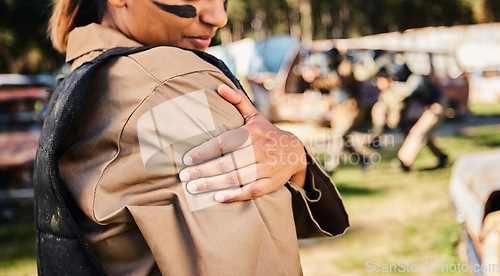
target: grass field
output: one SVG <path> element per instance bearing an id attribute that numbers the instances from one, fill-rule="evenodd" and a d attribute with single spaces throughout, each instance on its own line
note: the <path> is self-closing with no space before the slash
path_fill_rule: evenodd
<path id="1" fill-rule="evenodd" d="M 470 103 L 469 105 L 470 111 L 474 114 L 478 115 L 491 116 L 496 116 L 500 115 L 500 105 L 497 103 Z"/>
<path id="2" fill-rule="evenodd" d="M 341 166 L 332 176 L 342 195 L 350 217 L 351 226 L 345 235 L 332 239 L 305 240 L 300 242 L 301 258 L 305 275 L 372 275 L 367 270 L 374 269 L 375 265 L 393 264 L 402 266 L 406 269 L 412 269 L 411 265 L 429 264 L 432 269 L 436 264 L 451 265 L 464 262 L 459 258 L 461 247 L 461 228 L 456 222 L 449 202 L 448 187 L 451 166 L 436 170 L 428 169 L 436 165 L 436 161 L 427 149 L 423 149 L 410 172 L 404 173 L 394 164 L 395 148 L 388 148 L 380 151 L 382 159 L 380 163 L 371 165 L 366 171 L 361 171 L 359 166 L 343 162 Z M 36 275 L 34 224 L 29 222 L 0 224 L 0 275 Z M 449 155 L 451 163 L 456 161 L 461 155 L 500 147 L 500 126 L 495 125 L 461 129 L 460 135 L 452 137 L 440 137 L 437 141 Z M 403 273 L 407 275 L 471 275 L 463 273 L 441 273 L 441 265 L 432 273 Z"/>
<path id="3" fill-rule="evenodd" d="M 401 171 L 391 159 L 396 156 L 395 148 L 382 151 L 383 162 L 373 165 L 363 173 L 358 166 L 341 163 L 341 167 L 332 176 L 342 195 L 350 217 L 351 226 L 345 235 L 332 239 L 301 241 L 301 257 L 305 275 L 373 275 L 369 271 L 381 270 L 386 265 L 393 265 L 390 275 L 472 275 L 468 273 L 451 273 L 455 265 L 464 263 L 465 252 L 461 239 L 461 227 L 456 223 L 450 203 L 448 188 L 451 167 L 440 169 L 431 169 L 437 162 L 428 149 L 424 148 L 409 173 Z M 449 155 L 452 163 L 463 154 L 500 148 L 500 126 L 484 126 L 483 127 L 462 129 L 461 135 L 453 137 L 440 137 L 437 141 Z M 416 270 L 421 268 L 428 272 L 402 273 Z"/>
<path id="4" fill-rule="evenodd" d="M 17 275 L 21 276 L 28 275 L 36 275 L 35 234 L 35 227 L 33 223 L 24 221 L 26 222 L 4 224 L 0 224 L 0 275 Z"/>

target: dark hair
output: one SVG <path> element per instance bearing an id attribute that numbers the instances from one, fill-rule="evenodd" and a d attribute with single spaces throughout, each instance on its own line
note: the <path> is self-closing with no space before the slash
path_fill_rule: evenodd
<path id="1" fill-rule="evenodd" d="M 106 10 L 107 0 L 55 0 L 53 4 L 53 12 L 49 22 L 48 33 L 55 49 L 61 52 L 65 52 L 66 50 L 69 34 L 74 28 L 87 25 L 91 23 L 100 23 Z"/>

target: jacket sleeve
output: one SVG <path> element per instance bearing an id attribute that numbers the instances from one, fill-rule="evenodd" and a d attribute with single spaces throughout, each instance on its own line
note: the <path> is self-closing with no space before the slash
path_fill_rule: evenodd
<path id="1" fill-rule="evenodd" d="M 295 223 L 298 238 L 310 238 L 335 236 L 344 233 L 349 226 L 348 217 L 341 197 L 330 177 L 321 169 L 319 165 L 310 154 L 306 150 L 307 162 L 307 169 L 305 185 L 302 189 L 291 182 L 287 183 L 287 187 L 292 194 L 292 200 Z"/>

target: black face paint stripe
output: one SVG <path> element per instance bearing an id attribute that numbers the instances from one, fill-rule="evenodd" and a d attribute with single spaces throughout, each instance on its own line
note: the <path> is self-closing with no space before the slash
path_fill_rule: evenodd
<path id="1" fill-rule="evenodd" d="M 227 11 L 227 8 L 228 0 L 225 0 L 224 3 L 224 10 Z"/>
<path id="2" fill-rule="evenodd" d="M 164 11 L 168 12 L 183 18 L 192 18 L 196 17 L 197 12 L 195 7 L 191 5 L 170 5 L 161 3 L 154 1 L 153 2 L 154 4 Z"/>

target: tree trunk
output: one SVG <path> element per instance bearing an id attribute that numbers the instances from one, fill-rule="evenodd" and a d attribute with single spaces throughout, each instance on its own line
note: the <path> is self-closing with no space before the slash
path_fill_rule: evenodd
<path id="1" fill-rule="evenodd" d="M 307 46 L 311 44 L 312 42 L 313 37 L 312 32 L 313 34 L 312 13 L 311 4 L 310 0 L 300 0 L 300 6 L 299 10 L 300 14 L 301 32 L 302 43 Z"/>

